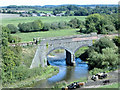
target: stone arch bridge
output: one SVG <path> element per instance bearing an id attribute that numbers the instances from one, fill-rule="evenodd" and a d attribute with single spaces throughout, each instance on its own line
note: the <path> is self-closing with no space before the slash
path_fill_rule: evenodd
<path id="1" fill-rule="evenodd" d="M 66 37 L 56 37 L 52 38 L 42 39 L 40 44 L 38 45 L 38 49 L 37 49 L 31 65 L 30 68 L 39 67 L 40 64 L 43 67 L 47 65 L 48 65 L 47 56 L 50 52 L 56 49 L 64 49 L 66 52 L 66 64 L 72 66 L 70 65 L 74 65 L 75 63 L 75 53 L 80 47 L 87 46 L 91 46 L 93 44 L 94 40 L 96 40 L 104 36 L 100 35 L 97 35 L 96 33 L 92 33 L 90 34 L 78 35 Z"/>

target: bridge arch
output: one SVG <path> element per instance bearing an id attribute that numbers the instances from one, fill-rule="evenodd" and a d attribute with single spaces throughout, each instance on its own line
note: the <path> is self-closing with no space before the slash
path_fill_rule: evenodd
<path id="1" fill-rule="evenodd" d="M 63 47 L 59 46 L 61 47 L 56 47 L 49 50 L 46 55 L 47 56 L 53 51 L 57 49 L 64 49 L 64 50 L 69 52 L 72 53 L 68 48 L 64 47 Z"/>
<path id="2" fill-rule="evenodd" d="M 66 52 L 66 60 L 65 58 L 66 62 L 66 65 L 71 65 L 72 67 L 73 63 L 73 62 L 71 58 L 74 58 L 72 57 L 73 53 L 70 49 L 69 49 L 65 47 L 60 46 L 58 47 L 51 48 L 50 51 L 49 49 L 46 55 L 46 57 L 53 51 L 57 49 L 64 49 Z M 50 65 L 48 61 L 47 59 L 47 65 Z"/>
<path id="3" fill-rule="evenodd" d="M 78 51 L 80 48 L 88 46 L 89 47 L 91 46 L 89 44 L 85 44 L 83 45 L 82 45 L 78 47 L 74 50 L 74 52 L 75 54 L 77 50 Z"/>

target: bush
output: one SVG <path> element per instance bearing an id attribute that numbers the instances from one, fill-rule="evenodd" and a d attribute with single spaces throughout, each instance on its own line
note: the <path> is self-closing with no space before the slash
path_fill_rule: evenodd
<path id="1" fill-rule="evenodd" d="M 38 31 L 42 30 L 43 26 L 43 23 L 39 20 L 34 20 L 36 21 L 25 23 L 21 23 L 23 24 L 19 23 L 18 26 L 20 31 L 23 32 L 29 32 Z"/>
<path id="2" fill-rule="evenodd" d="M 67 28 L 67 22 L 60 22 L 59 21 L 58 26 L 59 29 L 63 29 Z"/>
<path id="3" fill-rule="evenodd" d="M 107 68 L 111 68 L 115 67 L 119 64 L 118 59 L 118 49 L 114 43 L 113 44 L 112 40 L 110 40 L 107 38 L 101 38 L 100 40 L 94 43 L 92 47 L 91 47 L 80 56 L 80 58 L 84 60 L 84 59 L 87 60 L 88 60 L 89 68 L 89 69 L 98 68 L 102 69 Z"/>
<path id="4" fill-rule="evenodd" d="M 12 24 L 8 24 L 7 26 L 11 33 L 15 33 L 18 32 L 18 28 Z"/>
<path id="5" fill-rule="evenodd" d="M 52 23 L 51 24 L 51 29 L 55 30 L 59 28 L 58 26 L 58 22 L 54 22 Z"/>
<path id="6" fill-rule="evenodd" d="M 118 37 L 113 38 L 113 42 L 117 45 L 115 46 L 120 46 L 120 37 L 116 36 Z"/>
<path id="7" fill-rule="evenodd" d="M 75 28 L 79 28 L 80 26 L 83 22 L 76 18 L 72 19 L 71 19 L 68 24 L 70 27 Z"/>
<path id="8" fill-rule="evenodd" d="M 50 29 L 50 24 L 48 23 L 44 23 L 44 25 L 42 31 L 49 31 Z"/>
<path id="9" fill-rule="evenodd" d="M 110 71 L 107 69 L 103 69 L 95 68 L 89 71 L 90 76 L 91 75 L 96 75 L 98 73 L 102 72 L 106 72 L 106 73 Z"/>

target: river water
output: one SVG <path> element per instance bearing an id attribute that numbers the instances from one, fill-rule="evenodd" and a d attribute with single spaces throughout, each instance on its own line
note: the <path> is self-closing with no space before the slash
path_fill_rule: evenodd
<path id="1" fill-rule="evenodd" d="M 56 82 L 65 81 L 68 83 L 72 82 L 76 80 L 78 80 L 82 78 L 87 78 L 88 74 L 88 65 L 80 59 L 78 58 L 75 59 L 76 65 L 77 66 L 66 66 L 66 62 L 65 59 L 61 58 L 63 59 L 57 59 L 53 58 L 55 59 L 49 58 L 48 59 L 48 60 L 50 64 L 50 65 L 59 67 L 59 72 L 58 74 L 51 77 L 45 80 L 38 81 L 33 87 L 40 88 L 51 88 Z"/>

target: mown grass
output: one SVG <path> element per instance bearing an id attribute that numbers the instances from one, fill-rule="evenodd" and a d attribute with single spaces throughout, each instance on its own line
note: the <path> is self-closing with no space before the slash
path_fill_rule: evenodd
<path id="1" fill-rule="evenodd" d="M 10 18 L 0 18 L 1 19 L 2 19 L 2 24 L 4 26 L 6 26 L 8 24 L 14 24 L 16 26 L 20 23 L 31 22 L 35 20 L 41 19 L 40 20 L 44 23 L 50 23 L 54 22 L 67 21 L 67 22 L 74 18 L 77 18 L 83 21 L 85 20 L 86 16 L 68 16 L 70 17 L 66 16 L 61 16 L 63 17 L 22 17 Z M 1 20 L 0 20 L 0 21 L 1 21 Z"/>
<path id="2" fill-rule="evenodd" d="M 35 38 L 38 37 L 43 38 L 52 37 L 65 36 L 76 35 L 81 33 L 77 32 L 79 29 L 63 29 L 61 30 L 54 30 L 42 32 L 34 32 L 26 33 L 22 33 L 12 34 L 12 36 L 17 36 L 21 38 L 21 42 L 25 42 L 32 41 L 34 37 Z"/>
<path id="3" fill-rule="evenodd" d="M 118 88 L 120 85 L 120 83 L 115 83 L 111 85 L 105 85 L 98 88 Z"/>

